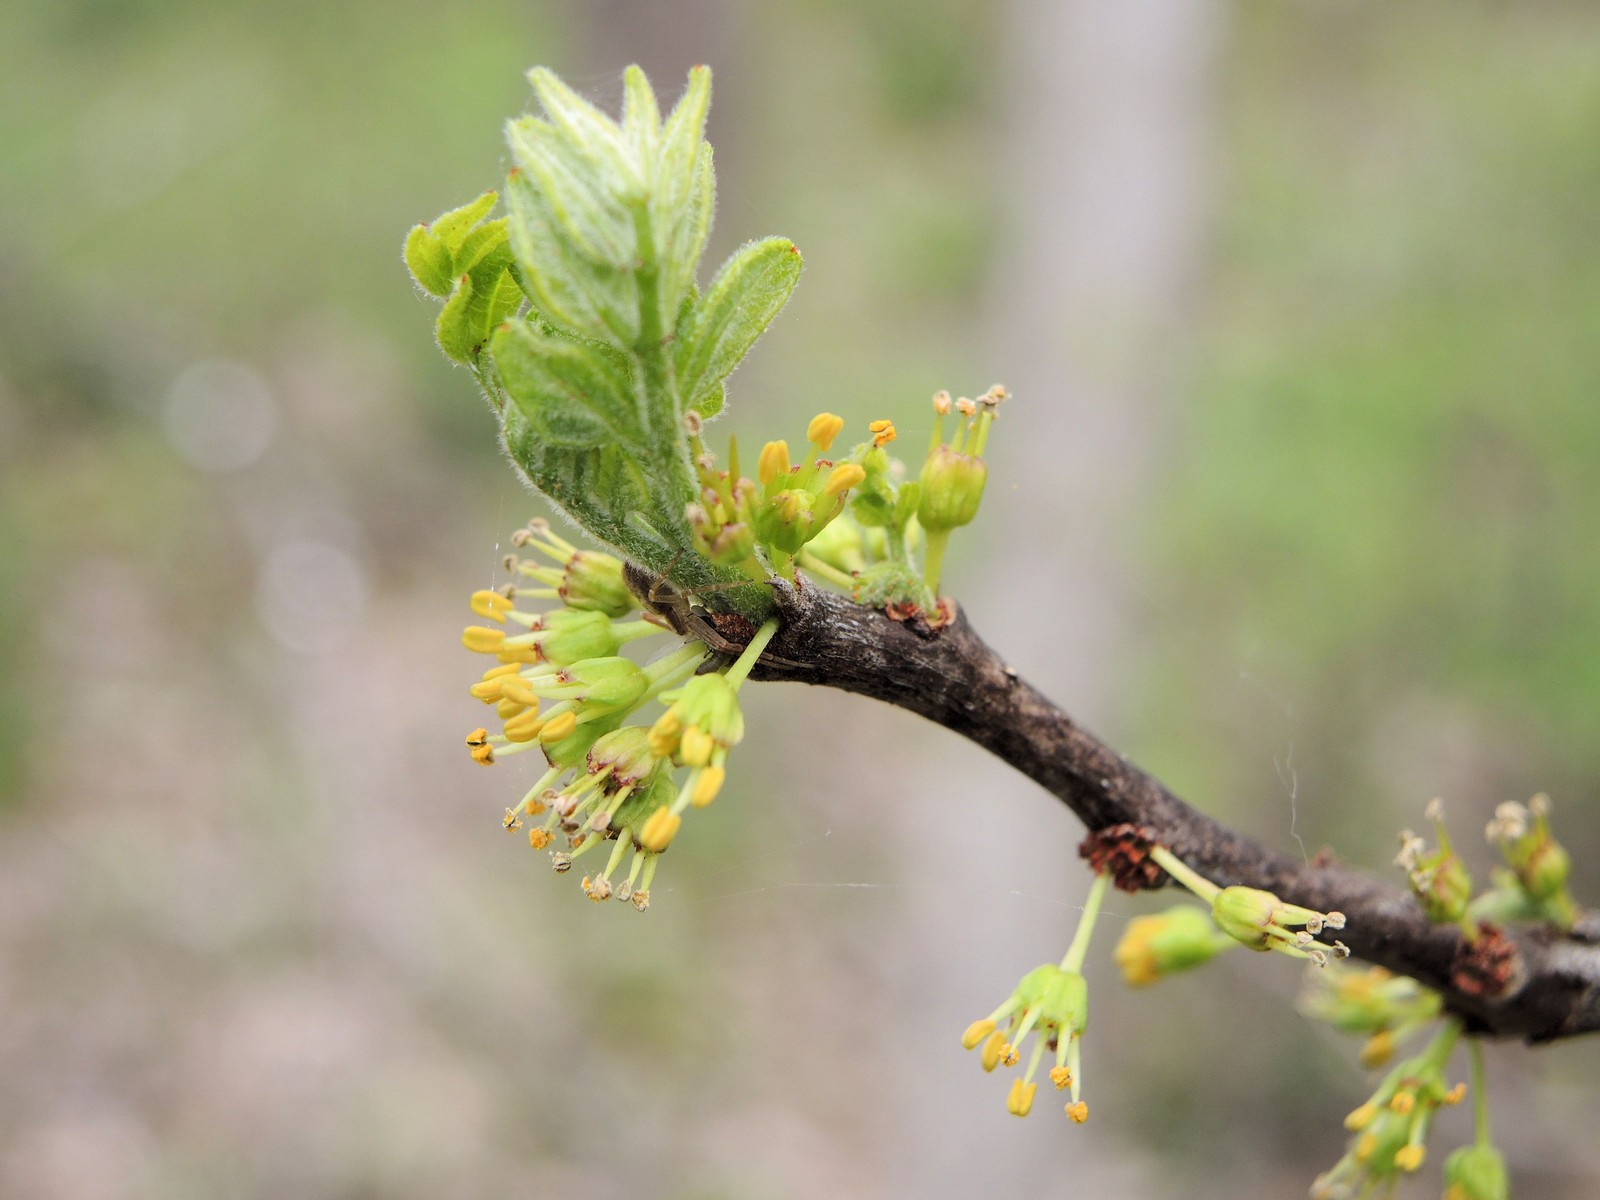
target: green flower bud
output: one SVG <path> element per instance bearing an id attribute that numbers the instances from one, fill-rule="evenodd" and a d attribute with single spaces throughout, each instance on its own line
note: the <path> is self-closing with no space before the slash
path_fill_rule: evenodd
<path id="1" fill-rule="evenodd" d="M 640 666 L 618 655 L 581 660 L 566 667 L 559 675 L 563 681 L 578 685 L 580 689 L 572 698 L 586 710 L 606 712 L 631 710 L 644 696 L 649 687 L 649 678 Z"/>
<path id="2" fill-rule="evenodd" d="M 1213 900 L 1212 915 L 1217 927 L 1238 942 L 1256 951 L 1274 950 L 1326 964 L 1328 952 L 1314 948 L 1312 936 L 1326 928 L 1338 930 L 1344 926 L 1344 916 L 1338 913 L 1320 913 L 1284 902 L 1271 892 L 1241 886 L 1223 888 Z M 1304 928 L 1302 932 L 1293 932 L 1296 926 Z"/>
<path id="3" fill-rule="evenodd" d="M 1301 1002 L 1301 1010 L 1306 1015 L 1349 1033 L 1376 1034 L 1394 1030 L 1408 1031 L 1436 1018 L 1443 1003 L 1437 993 L 1406 977 L 1394 975 L 1380 966 L 1359 970 L 1331 963 L 1327 970 L 1314 975 Z"/>
<path id="4" fill-rule="evenodd" d="M 660 757 L 674 755 L 690 766 L 702 767 L 721 756 L 744 736 L 744 723 L 735 685 L 722 673 L 695 676 L 673 692 L 663 693 L 662 699 L 672 702 L 650 731 L 651 748 Z"/>
<path id="5" fill-rule="evenodd" d="M 545 614 L 538 623 L 538 635 L 535 640 L 541 657 L 552 664 L 566 666 L 587 659 L 604 658 L 616 655 L 621 643 L 610 618 L 603 612 L 590 609 L 563 608 Z"/>
<path id="6" fill-rule="evenodd" d="M 827 565 L 847 573 L 855 573 L 866 569 L 863 532 L 855 520 L 847 516 L 828 523 L 807 545 L 808 552 Z"/>
<path id="7" fill-rule="evenodd" d="M 882 448 L 863 449 L 858 447 L 859 461 L 865 472 L 865 479 L 854 489 L 849 510 L 859 524 L 868 528 L 879 528 L 892 525 L 895 517 L 896 497 L 896 486 L 890 475 L 890 461 L 887 454 Z"/>
<path id="8" fill-rule="evenodd" d="M 797 489 L 787 489 L 779 492 L 761 506 L 755 518 L 755 532 L 760 541 L 790 555 L 795 554 L 811 538 L 817 518 L 814 508 L 815 498 L 808 492 Z"/>
<path id="9" fill-rule="evenodd" d="M 921 493 L 917 516 L 922 526 L 930 532 L 940 532 L 966 525 L 974 519 L 979 509 L 987 477 L 987 467 L 980 458 L 959 452 L 946 445 L 939 445 L 932 450 L 925 461 L 920 475 Z"/>
<path id="10" fill-rule="evenodd" d="M 1015 993 L 1023 1009 L 1038 1012 L 1038 1022 L 1046 1029 L 1064 1029 L 1081 1033 L 1086 1031 L 1088 996 L 1086 980 L 1081 973 L 1064 969 L 1054 964 L 1045 964 L 1031 970 L 1019 981 Z"/>
<path id="11" fill-rule="evenodd" d="M 1446 1185 L 1443 1200 L 1509 1200 L 1509 1179 L 1503 1156 L 1490 1144 L 1477 1144 L 1457 1149 L 1446 1159 L 1443 1170 L 1444 1181 Z"/>
<path id="12" fill-rule="evenodd" d="M 660 767 L 663 760 L 654 755 L 650 748 L 647 728 L 640 726 L 629 725 L 604 734 L 596 739 L 587 756 L 588 768 L 593 773 L 609 767 L 612 772 L 609 785 L 613 790 L 623 786 L 634 786 L 647 778 Z"/>
<path id="13" fill-rule="evenodd" d="M 601 612 L 612 618 L 626 617 L 639 605 L 624 581 L 622 561 L 604 551 L 577 551 L 567 564 L 564 579 L 559 589 L 561 598 L 568 607 Z"/>
<path id="14" fill-rule="evenodd" d="M 1428 805 L 1427 816 L 1435 823 L 1439 844 L 1436 850 L 1428 852 L 1422 839 L 1407 830 L 1401 832 L 1401 850 L 1395 862 L 1406 871 L 1412 891 L 1429 919 L 1437 923 L 1452 923 L 1462 921 L 1472 897 L 1472 880 L 1466 867 L 1455 854 L 1443 821 L 1442 804 L 1436 799 Z"/>
<path id="15" fill-rule="evenodd" d="M 645 786 L 637 787 L 616 811 L 611 822 L 613 829 L 633 829 L 636 840 L 652 813 L 669 808 L 676 794 L 677 788 L 669 771 L 660 771 L 648 780 Z"/>
<path id="16" fill-rule="evenodd" d="M 1219 953 L 1235 944 L 1233 939 L 1219 931 L 1204 910 L 1188 905 L 1180 905 L 1158 914 L 1136 918 L 1128 926 L 1114 953 L 1114 958 L 1128 985 L 1134 987 L 1148 986 L 1161 978 L 1208 962 Z"/>
<path id="17" fill-rule="evenodd" d="M 1515 873 L 1518 883 L 1531 900 L 1540 905 L 1551 903 L 1556 911 L 1564 913 L 1570 906 L 1564 893 L 1570 872 L 1570 856 L 1550 833 L 1548 818 L 1550 800 L 1543 793 L 1532 798 L 1526 807 L 1515 803 L 1498 805 L 1495 819 L 1488 827 L 1489 839 L 1500 843 L 1505 860 Z"/>
<path id="18" fill-rule="evenodd" d="M 587 756 L 598 739 L 605 734 L 617 729 L 625 718 L 626 714 L 620 711 L 579 725 L 569 736 L 553 742 L 544 743 L 542 747 L 546 759 L 553 768 L 578 769 L 587 765 Z"/>

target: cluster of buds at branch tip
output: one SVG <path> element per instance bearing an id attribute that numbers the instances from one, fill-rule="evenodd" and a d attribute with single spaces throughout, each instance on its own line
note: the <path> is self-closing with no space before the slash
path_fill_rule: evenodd
<path id="1" fill-rule="evenodd" d="M 767 578 L 763 559 L 779 574 L 792 580 L 794 558 L 845 511 L 850 490 L 861 483 L 866 473 L 859 461 L 834 462 L 820 456 L 829 451 L 845 424 L 842 418 L 826 411 L 813 418 L 807 428 L 808 452 L 798 464 L 792 461 L 787 441 L 768 441 L 758 456 L 756 481 L 740 474 L 737 446 L 730 438 L 728 469 L 722 471 L 700 441 L 698 418 L 688 423 L 701 496 L 685 510 L 698 550 L 714 564 L 739 568 L 756 581 Z"/>
<path id="2" fill-rule="evenodd" d="M 1308 960 L 1318 966 L 1325 966 L 1332 960 L 1350 956 L 1344 943 L 1318 944 L 1317 937 L 1327 931 L 1339 931 L 1346 925 L 1342 912 L 1324 913 L 1289 903 L 1269 891 L 1241 886 L 1221 887 L 1203 877 L 1163 846 L 1155 846 L 1149 856 L 1192 893 L 1210 905 L 1212 919 L 1218 929 L 1247 948 L 1263 952 L 1273 951 Z"/>
<path id="3" fill-rule="evenodd" d="M 968 1050 L 979 1049 L 982 1068 L 991 1073 L 997 1066 L 1013 1066 L 1019 1063 L 1025 1041 L 1031 1034 L 1034 1038 L 1025 1072 L 1013 1080 L 1006 1101 L 1008 1112 L 1023 1118 L 1030 1113 L 1038 1087 L 1035 1078 L 1048 1051 L 1054 1059 L 1047 1076 L 1057 1091 L 1070 1090 L 1065 1112 L 1074 1123 L 1086 1122 L 1089 1108 L 1082 1098 L 1081 1040 L 1088 1023 L 1088 990 L 1081 968 L 1109 877 L 1097 874 L 1072 944 L 1060 965 L 1044 963 L 1025 974 L 1007 999 L 986 1017 L 971 1023 L 962 1035 L 962 1046 Z"/>
<path id="4" fill-rule="evenodd" d="M 1460 1024 L 1448 1021 L 1421 1055 L 1404 1061 L 1387 1073 L 1369 1099 L 1349 1114 L 1344 1123 L 1354 1136 L 1345 1155 L 1313 1185 L 1312 1196 L 1320 1200 L 1372 1195 L 1380 1189 L 1392 1188 L 1399 1178 L 1419 1170 L 1426 1156 L 1426 1141 L 1438 1109 L 1460 1103 L 1467 1095 L 1467 1084 L 1449 1085 L 1445 1075 L 1446 1064 L 1460 1032 Z"/>
<path id="5" fill-rule="evenodd" d="M 1430 921 L 1437 923 L 1459 923 L 1468 937 L 1475 935 L 1475 924 L 1465 919 L 1472 894 L 1472 880 L 1466 867 L 1455 853 L 1443 821 L 1443 803 L 1435 797 L 1426 808 L 1427 819 L 1435 825 L 1438 841 L 1437 849 L 1429 851 L 1424 840 L 1408 829 L 1399 834 L 1401 847 L 1395 861 L 1406 873 L 1410 887 Z"/>
<path id="6" fill-rule="evenodd" d="M 550 851 L 553 868 L 560 874 L 600 846 L 612 846 L 602 869 L 582 881 L 591 900 L 624 899 L 645 910 L 657 859 L 673 840 L 686 807 L 709 805 L 723 786 L 729 749 L 744 735 L 737 691 L 777 624 L 764 624 L 742 657 L 724 672 L 696 675 L 706 656 L 699 643 L 682 646 L 643 665 L 617 653 L 628 642 L 671 633 L 651 620 L 633 619 L 637 603 L 624 586 L 620 594 L 610 585 L 621 578 L 621 564 L 607 553 L 577 550 L 536 521 L 511 539 L 518 550 L 532 546 L 556 561 L 557 568 L 508 560 L 507 567 L 546 586 L 475 592 L 470 601 L 473 611 L 496 625 L 469 627 L 463 639 L 468 648 L 498 659 L 469 690 L 474 698 L 495 710 L 501 732 L 477 727 L 466 739 L 472 759 L 485 766 L 535 749 L 541 752 L 547 768 L 503 818 L 504 829 L 514 831 L 533 821 L 527 837 L 532 848 Z M 566 600 L 568 606 L 539 614 L 518 609 L 517 602 L 528 595 Z M 669 706 L 654 723 L 627 725 L 624 720 L 653 699 Z M 533 573 L 560 570 L 559 582 Z"/>

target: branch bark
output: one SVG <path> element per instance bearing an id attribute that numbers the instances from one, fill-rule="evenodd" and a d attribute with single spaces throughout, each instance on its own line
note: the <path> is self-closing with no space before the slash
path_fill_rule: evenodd
<path id="1" fill-rule="evenodd" d="M 1473 984 L 1468 942 L 1456 928 L 1431 924 L 1407 891 L 1320 855 L 1310 863 L 1294 860 L 1204 815 L 1080 726 L 1003 662 L 960 614 L 939 632 L 900 621 L 814 587 L 774 585 L 783 625 L 750 677 L 832 687 L 906 708 L 973 741 L 1024 773 L 1065 803 L 1092 832 L 1125 823 L 1141 826 L 1190 866 L 1223 886 L 1239 884 L 1268 890 L 1309 909 L 1344 912 L 1348 923 L 1338 935 L 1356 956 L 1432 986 L 1472 1032 L 1542 1042 L 1600 1031 L 1600 913 L 1586 912 L 1569 935 L 1542 928 L 1507 930 L 1499 987 Z M 686 606 L 679 595 L 630 566 L 630 580 L 642 598 L 687 634 L 701 637 L 715 648 L 745 640 L 736 623 Z"/>

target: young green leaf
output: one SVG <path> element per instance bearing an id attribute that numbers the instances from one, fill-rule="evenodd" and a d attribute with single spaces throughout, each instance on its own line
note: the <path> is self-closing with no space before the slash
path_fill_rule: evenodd
<path id="1" fill-rule="evenodd" d="M 432 295 L 442 298 L 450 294 L 452 279 L 452 256 L 448 248 L 423 225 L 419 224 L 411 228 L 404 245 L 404 260 L 415 281 Z"/>
<path id="2" fill-rule="evenodd" d="M 494 363 L 506 392 L 540 433 L 552 444 L 578 448 L 620 445 L 642 452 L 646 444 L 632 375 L 623 357 L 591 344 L 557 338 L 536 331 L 523 322 L 510 322 L 494 334 L 492 349 Z"/>
<path id="3" fill-rule="evenodd" d="M 517 311 L 523 297 L 510 271 L 509 254 L 503 247 L 480 261 L 475 270 L 461 275 L 438 317 L 436 331 L 441 349 L 454 360 L 469 364 L 474 362 L 496 327 Z"/>
<path id="4" fill-rule="evenodd" d="M 446 213 L 435 219 L 428 227 L 430 233 L 454 253 L 467 233 L 492 210 L 498 195 L 493 191 L 488 191 L 469 204 Z"/>
<path id="5" fill-rule="evenodd" d="M 785 305 L 798 280 L 803 262 L 796 246 L 786 238 L 771 238 L 747 244 L 731 257 L 718 274 L 705 296 L 691 309 L 686 328 L 680 327 L 676 369 L 680 391 L 689 407 L 699 410 L 703 397 L 709 400 Z"/>
<path id="6" fill-rule="evenodd" d="M 523 172 L 514 172 L 507 180 L 507 196 L 511 217 L 511 244 L 524 281 L 540 311 L 555 324 L 575 334 L 598 339 L 621 348 L 630 348 L 638 337 L 637 293 L 630 274 L 596 262 L 580 252 L 555 215 L 542 188 Z"/>
<path id="7" fill-rule="evenodd" d="M 647 187 L 653 174 L 654 160 L 657 153 L 661 127 L 659 107 L 654 93 L 643 70 L 636 65 L 630 65 L 624 73 L 624 108 L 622 129 L 636 158 L 645 170 Z"/>

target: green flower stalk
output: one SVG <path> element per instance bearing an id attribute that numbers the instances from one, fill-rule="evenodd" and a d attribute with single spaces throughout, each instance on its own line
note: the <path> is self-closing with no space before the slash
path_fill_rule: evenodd
<path id="1" fill-rule="evenodd" d="M 1007 1110 L 1020 1118 L 1030 1114 L 1037 1088 L 1034 1080 L 1047 1050 L 1053 1050 L 1055 1062 L 1048 1077 L 1058 1091 L 1071 1088 L 1066 1113 L 1075 1124 L 1085 1122 L 1089 1107 L 1081 1098 L 1081 1039 L 1087 1027 L 1088 1005 L 1087 985 L 1081 970 L 1110 876 L 1097 873 L 1074 938 L 1060 965 L 1044 964 L 1027 973 L 1005 1001 L 986 1017 L 970 1024 L 962 1036 L 962 1045 L 969 1050 L 981 1047 L 980 1062 L 986 1072 L 1018 1063 L 1021 1044 L 1031 1033 L 1036 1037 L 1025 1074 L 1013 1080 L 1007 1099 Z"/>
<path id="2" fill-rule="evenodd" d="M 1481 1045 L 1477 1039 L 1469 1039 L 1469 1046 L 1474 1100 L 1475 1138 L 1473 1145 L 1458 1148 L 1446 1160 L 1443 1173 L 1446 1186 L 1442 1200 L 1507 1200 L 1510 1194 L 1508 1173 L 1504 1159 L 1491 1140 Z"/>

